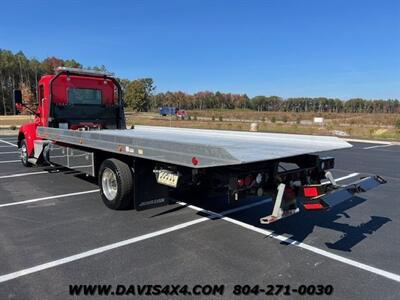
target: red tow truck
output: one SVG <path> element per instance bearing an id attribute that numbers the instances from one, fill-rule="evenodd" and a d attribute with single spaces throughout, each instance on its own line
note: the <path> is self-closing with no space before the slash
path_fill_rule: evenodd
<path id="1" fill-rule="evenodd" d="M 73 68 L 58 68 L 55 74 L 43 76 L 38 83 L 38 101 L 34 122 L 22 125 L 18 135 L 18 145 L 21 155 L 21 161 L 24 166 L 42 165 L 61 166 L 76 170 L 98 178 L 101 197 L 106 206 L 112 209 L 123 209 L 134 208 L 138 210 L 168 204 L 185 195 L 192 197 L 199 196 L 202 200 L 217 195 L 229 202 L 244 201 L 250 197 L 264 197 L 273 195 L 274 204 L 272 212 L 260 219 L 261 223 L 270 223 L 299 212 L 300 206 L 307 210 L 326 210 L 351 198 L 357 193 L 363 192 L 387 182 L 379 176 L 364 177 L 348 185 L 338 185 L 330 171 L 334 166 L 334 158 L 320 156 L 315 153 L 352 147 L 346 142 L 334 137 L 310 136 L 302 135 L 191 129 L 142 126 L 126 129 L 122 90 L 119 82 L 112 74 Z M 21 91 L 16 90 L 13 97 L 18 110 L 28 106 L 22 100 Z"/>

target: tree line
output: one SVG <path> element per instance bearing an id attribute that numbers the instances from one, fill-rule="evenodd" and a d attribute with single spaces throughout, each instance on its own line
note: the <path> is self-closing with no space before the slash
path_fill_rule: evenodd
<path id="1" fill-rule="evenodd" d="M 182 109 L 249 109 L 259 111 L 304 112 L 360 113 L 400 113 L 400 103 L 398 99 L 375 99 L 371 100 L 359 98 L 350 99 L 345 101 L 337 98 L 315 97 L 299 97 L 286 99 L 276 96 L 256 96 L 251 98 L 244 94 L 237 94 L 217 92 L 203 91 L 192 94 L 185 93 L 181 91 L 155 93 L 156 88 L 152 78 L 143 78 L 135 80 L 119 79 L 124 91 L 124 98 L 126 107 L 139 111 L 154 111 L 163 106 L 172 106 Z M 82 64 L 72 59 L 66 60 L 54 57 L 49 57 L 41 61 L 34 58 L 29 59 L 21 51 L 14 54 L 8 50 L 0 49 L 0 114 L 13 114 L 12 101 L 13 89 L 22 89 L 25 99 L 32 103 L 36 101 L 37 80 L 43 75 L 54 73 L 55 68 L 59 66 L 82 68 Z M 85 68 L 106 71 L 105 65 Z"/>
<path id="2" fill-rule="evenodd" d="M 383 99 L 373 100 L 369 100 L 360 98 L 350 99 L 346 101 L 339 99 L 320 97 L 315 98 L 307 97 L 288 98 L 286 99 L 276 96 L 257 96 L 250 98 L 246 95 L 216 92 L 209 92 L 199 92 L 191 95 L 180 92 L 174 92 L 160 93 L 150 97 L 148 103 L 154 107 L 158 107 L 162 105 L 169 105 L 184 109 L 238 109 L 249 109 L 259 111 L 294 112 L 320 112 L 343 113 L 400 113 L 400 101 L 396 99 L 381 100 Z"/>

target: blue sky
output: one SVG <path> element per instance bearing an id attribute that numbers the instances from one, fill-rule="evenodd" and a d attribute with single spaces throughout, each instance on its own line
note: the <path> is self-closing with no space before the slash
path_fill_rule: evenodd
<path id="1" fill-rule="evenodd" d="M 260 95 L 299 96 L 323 96 L 347 99 L 353 97 L 378 98 L 400 98 L 400 1 L 392 0 L 242 0 L 205 0 L 81 1 L 14 1 L 2 1 L 0 16 L 0 48 L 16 51 L 21 50 L 29 57 L 44 58 L 48 56 L 57 56 L 65 59 L 73 58 L 85 65 L 104 65 L 118 76 L 131 79 L 152 76 L 158 91 L 181 90 L 189 93 L 201 90 L 246 93 L 250 96 Z"/>

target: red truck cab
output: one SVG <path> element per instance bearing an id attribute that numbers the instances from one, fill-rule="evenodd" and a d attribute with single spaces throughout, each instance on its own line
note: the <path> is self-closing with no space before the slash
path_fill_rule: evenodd
<path id="1" fill-rule="evenodd" d="M 41 139 L 36 136 L 36 129 L 40 126 L 61 128 L 68 129 L 95 128 L 104 128 L 113 129 L 125 127 L 125 121 L 123 115 L 123 106 L 121 89 L 116 79 L 103 72 L 98 72 L 87 70 L 83 71 L 79 69 L 61 67 L 57 69 L 56 74 L 42 76 L 38 83 L 38 89 L 37 93 L 38 99 L 34 122 L 22 125 L 19 130 L 18 139 L 18 146 L 21 150 L 21 159 L 25 166 L 28 164 L 28 158 L 32 156 L 34 149 L 34 141 Z M 24 106 L 21 99 L 16 99 L 15 102 L 19 110 Z"/>

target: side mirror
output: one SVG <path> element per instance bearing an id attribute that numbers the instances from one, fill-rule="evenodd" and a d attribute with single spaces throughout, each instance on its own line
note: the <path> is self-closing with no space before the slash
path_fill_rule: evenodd
<path id="1" fill-rule="evenodd" d="M 22 104 L 23 100 L 22 99 L 22 94 L 21 90 L 14 90 L 14 101 L 15 105 L 20 104 Z"/>

